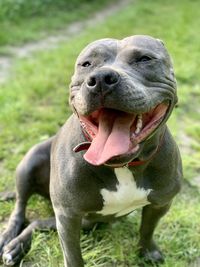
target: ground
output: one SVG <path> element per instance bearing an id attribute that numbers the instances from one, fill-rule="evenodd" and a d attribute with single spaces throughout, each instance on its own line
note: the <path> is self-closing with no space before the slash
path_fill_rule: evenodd
<path id="1" fill-rule="evenodd" d="M 108 15 L 102 19 L 90 19 L 98 16 L 91 11 L 87 21 L 76 33 L 70 34 L 64 26 L 57 38 L 63 37 L 56 44 L 54 48 L 48 47 L 30 52 L 24 57 L 19 57 L 7 50 L 20 51 L 3 45 L 1 49 L 2 58 L 9 60 L 6 79 L 2 80 L 0 91 L 0 191 L 13 190 L 14 186 L 14 171 L 17 164 L 29 147 L 38 142 L 47 138 L 55 133 L 64 122 L 71 112 L 68 104 L 68 87 L 73 70 L 75 59 L 84 46 L 95 39 L 107 37 L 121 38 L 134 34 L 148 34 L 163 40 L 173 58 L 178 85 L 179 105 L 174 111 L 168 124 L 180 148 L 183 160 L 184 172 L 184 181 L 182 191 L 176 198 L 169 212 L 162 220 L 157 229 L 155 237 L 166 256 L 166 260 L 162 267 L 196 267 L 200 266 L 198 259 L 200 255 L 200 187 L 199 166 L 200 156 L 200 110 L 199 105 L 200 93 L 199 32 L 200 22 L 198 1 L 182 0 L 168 0 L 164 2 L 160 0 L 149 0 L 123 2 L 119 8 L 110 12 L 111 8 L 106 8 Z M 81 243 L 86 267 L 117 267 L 138 266 L 142 263 L 137 256 L 138 231 L 140 219 L 140 209 L 138 211 L 114 224 L 106 226 L 90 233 L 81 235 Z M 35 232 L 31 250 L 19 266 L 46 267 L 64 266 L 58 239 L 56 232 Z M 49 216 L 52 212 L 50 203 L 35 195 L 30 201 L 27 214 L 30 219 Z M 13 207 L 13 202 L 0 203 L 0 228 L 3 228 Z M 22 45 L 28 47 L 31 43 Z"/>

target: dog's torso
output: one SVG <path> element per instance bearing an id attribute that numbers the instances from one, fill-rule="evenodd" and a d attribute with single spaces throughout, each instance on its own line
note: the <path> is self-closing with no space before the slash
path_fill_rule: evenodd
<path id="1" fill-rule="evenodd" d="M 59 179 L 53 186 L 54 193 L 57 187 L 60 194 L 63 195 L 65 203 L 69 203 L 76 210 L 82 212 L 87 219 L 93 221 L 107 221 L 128 214 L 137 209 L 153 203 L 158 206 L 166 204 L 177 191 L 181 169 L 171 168 L 172 165 L 180 161 L 178 148 L 174 151 L 174 155 L 170 159 L 171 149 L 175 143 L 167 128 L 164 130 L 164 134 L 161 145 L 154 155 L 149 157 L 151 150 L 149 152 L 149 146 L 143 148 L 144 157 L 148 159 L 141 166 L 127 166 L 116 168 L 104 165 L 96 167 L 89 164 L 82 158 L 82 152 L 78 153 L 74 153 L 72 148 L 78 143 L 86 140 L 76 115 L 72 115 L 63 127 L 59 133 L 53 144 L 52 155 L 52 163 L 56 166 L 61 165 L 61 170 L 63 170 L 60 174 L 65 176 L 65 180 L 60 176 L 62 187 L 60 187 Z M 150 142 L 156 144 L 158 138 Z M 76 138 L 74 135 L 74 130 L 76 133 Z M 164 157 L 168 158 L 167 162 Z"/>

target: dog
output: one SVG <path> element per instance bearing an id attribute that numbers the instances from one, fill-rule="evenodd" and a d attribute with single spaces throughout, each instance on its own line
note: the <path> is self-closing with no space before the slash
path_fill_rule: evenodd
<path id="1" fill-rule="evenodd" d="M 57 134 L 46 141 L 33 147 L 25 156 L 16 171 L 16 204 L 9 220 L 7 228 L 0 237 L 0 253 L 5 264 L 10 266 L 21 260 L 24 252 L 30 247 L 32 230 L 43 228 L 57 229 L 63 253 L 65 267 L 83 267 L 84 263 L 82 258 L 80 246 L 80 228 L 89 229 L 99 222 L 108 222 L 130 213 L 137 208 L 142 208 L 142 217 L 139 243 L 140 255 L 148 261 L 156 263 L 163 262 L 164 258 L 163 254 L 154 241 L 153 234 L 156 226 L 161 217 L 169 210 L 173 197 L 181 190 L 182 168 L 180 153 L 166 123 L 177 102 L 177 94 L 176 83 L 171 59 L 162 41 L 149 36 L 141 35 L 134 35 L 121 40 L 113 39 L 103 39 L 90 43 L 78 56 L 70 86 L 70 103 L 73 113 Z M 24 229 L 25 210 L 29 197 L 34 193 L 38 193 L 43 196 L 51 199 L 55 216 L 46 220 L 35 220 Z"/>

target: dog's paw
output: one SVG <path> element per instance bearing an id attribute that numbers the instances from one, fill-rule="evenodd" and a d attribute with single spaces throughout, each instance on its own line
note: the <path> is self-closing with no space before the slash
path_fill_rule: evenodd
<path id="1" fill-rule="evenodd" d="M 10 232 L 5 232 L 1 234 L 0 237 L 0 258 L 2 257 L 4 248 L 10 241 L 10 239 L 11 241 L 13 237 L 11 233 L 10 235 Z"/>
<path id="2" fill-rule="evenodd" d="M 162 253 L 160 252 L 162 251 L 156 250 L 150 251 L 146 250 L 144 253 L 144 251 L 140 253 L 140 257 L 141 255 L 144 259 L 144 261 L 150 263 L 155 264 L 164 263 L 164 257 Z"/>
<path id="3" fill-rule="evenodd" d="M 27 239 L 24 238 L 24 240 L 18 237 L 14 239 L 4 247 L 3 252 L 2 258 L 3 262 L 6 266 L 12 266 L 19 262 L 23 257 L 30 247 L 30 241 L 27 237 Z"/>
<path id="4" fill-rule="evenodd" d="M 143 244 L 143 246 L 140 245 L 139 256 L 143 258 L 145 262 L 151 263 L 154 264 L 159 264 L 164 263 L 164 257 L 162 253 L 158 247 L 154 242 L 155 241 L 151 241 L 148 245 L 148 246 Z"/>
<path id="5" fill-rule="evenodd" d="M 7 266 L 12 266 L 16 263 L 13 261 L 12 255 L 8 253 L 4 253 L 2 257 L 3 263 Z"/>
<path id="6" fill-rule="evenodd" d="M 3 248 L 3 253 L 2 257 L 3 263 L 7 266 L 12 266 L 16 264 L 19 260 L 19 258 L 21 254 L 21 246 L 19 240 L 16 239 L 18 238 L 15 238 Z"/>

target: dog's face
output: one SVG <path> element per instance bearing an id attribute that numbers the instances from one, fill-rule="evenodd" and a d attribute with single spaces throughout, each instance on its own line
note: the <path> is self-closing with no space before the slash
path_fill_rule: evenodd
<path id="1" fill-rule="evenodd" d="M 140 149 L 140 145 L 152 136 L 165 122 L 169 116 L 177 100 L 176 89 L 176 83 L 170 58 L 162 42 L 149 36 L 132 36 L 122 40 L 108 39 L 99 40 L 90 44 L 82 51 L 77 60 L 70 88 L 71 90 L 70 103 L 78 116 L 84 129 L 90 137 L 92 142 L 90 147 L 84 156 L 87 161 L 94 165 L 108 164 L 117 163 L 122 165 L 132 160 L 137 156 Z"/>

